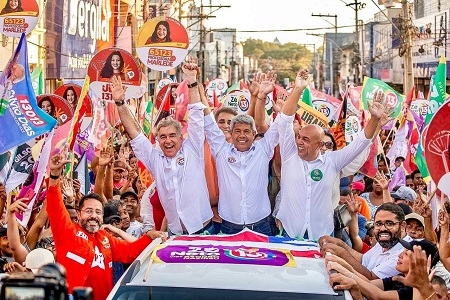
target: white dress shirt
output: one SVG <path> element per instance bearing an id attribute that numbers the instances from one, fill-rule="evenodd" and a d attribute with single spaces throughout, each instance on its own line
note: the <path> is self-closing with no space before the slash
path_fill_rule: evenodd
<path id="1" fill-rule="evenodd" d="M 281 198 L 280 207 L 276 217 L 281 221 L 288 235 L 292 237 L 303 236 L 307 230 L 309 239 L 317 239 L 324 235 L 328 235 L 334 230 L 332 191 L 335 184 L 340 177 L 341 170 L 353 160 L 360 153 L 370 145 L 371 140 L 366 138 L 363 131 L 359 133 L 356 139 L 346 147 L 337 151 L 327 152 L 323 155 L 319 154 L 315 161 L 305 161 L 298 156 L 298 149 L 295 140 L 293 125 L 294 116 L 280 115 L 278 125 L 281 157 L 282 161 L 281 175 Z M 312 171 L 322 174 L 320 179 L 312 175 Z"/>
<path id="2" fill-rule="evenodd" d="M 202 103 L 188 104 L 189 115 L 188 124 L 188 138 L 183 142 L 182 146 L 176 155 L 172 158 L 165 157 L 162 151 L 153 147 L 148 139 L 141 132 L 136 138 L 131 141 L 131 145 L 136 156 L 150 171 L 154 176 L 161 203 L 165 213 L 169 228 L 173 233 L 178 234 L 183 233 L 182 223 L 190 234 L 202 229 L 204 223 L 211 219 L 213 215 L 210 205 L 204 170 L 204 123 L 203 110 L 205 106 Z"/>
<path id="3" fill-rule="evenodd" d="M 404 251 L 404 247 L 398 242 L 395 246 L 388 250 L 383 252 L 383 249 L 379 243 L 375 243 L 377 244 L 362 256 L 362 265 L 381 279 L 394 276 L 399 274 L 400 272 L 395 269 L 397 263 L 399 254 Z"/>
<path id="4" fill-rule="evenodd" d="M 233 144 L 227 142 L 223 133 L 216 124 L 212 114 L 205 116 L 205 129 L 207 140 L 210 146 L 212 155 L 215 159 L 218 178 L 219 192 L 218 210 L 220 217 L 230 222 L 241 225 L 255 223 L 268 216 L 271 210 L 267 189 L 268 183 L 269 162 L 273 156 L 275 147 L 278 143 L 277 118 L 265 134 L 263 138 L 254 142 L 249 150 L 244 152 L 238 151 Z"/>

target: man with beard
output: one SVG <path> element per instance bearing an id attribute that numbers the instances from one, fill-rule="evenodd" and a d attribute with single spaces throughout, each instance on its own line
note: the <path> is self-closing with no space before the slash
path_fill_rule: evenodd
<path id="1" fill-rule="evenodd" d="M 391 203 L 384 203 L 377 209 L 374 219 L 374 233 L 377 243 L 369 251 L 364 254 L 358 252 L 351 248 L 341 240 L 328 236 L 324 236 L 319 239 L 319 243 L 321 246 L 321 250 L 324 254 L 328 252 L 344 259 L 358 272 L 370 280 L 389 277 L 399 274 L 395 267 L 398 259 L 398 255 L 404 250 L 402 244 L 399 243 L 402 228 L 405 229 L 406 225 L 404 212 L 398 205 Z"/>
<path id="2" fill-rule="evenodd" d="M 78 223 L 76 224 L 71 221 L 69 214 L 64 207 L 59 178 L 68 160 L 64 160 L 64 155 L 60 153 L 51 157 L 49 162 L 50 176 L 47 192 L 47 209 L 56 249 L 56 260 L 65 267 L 67 274 L 67 280 L 70 293 L 73 287 L 92 287 L 95 300 L 106 299 L 113 286 L 112 273 L 112 261 L 130 263 L 137 257 L 152 240 L 159 237 L 165 239 L 163 232 L 150 231 L 133 243 L 121 241 L 99 227 L 103 224 L 103 205 L 102 198 L 96 194 L 87 194 L 80 200 L 78 210 Z"/>

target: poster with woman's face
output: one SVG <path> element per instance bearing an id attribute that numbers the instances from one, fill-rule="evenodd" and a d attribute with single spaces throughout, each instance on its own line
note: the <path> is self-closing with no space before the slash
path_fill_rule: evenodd
<path id="1" fill-rule="evenodd" d="M 361 131 L 361 126 L 359 120 L 356 116 L 350 116 L 346 119 L 345 126 L 345 139 L 347 143 L 347 144 L 351 142 L 356 139 L 357 134 Z"/>
<path id="2" fill-rule="evenodd" d="M 121 79 L 123 85 L 127 87 L 125 99 L 129 99 L 136 96 L 140 89 L 141 81 L 141 72 L 137 62 L 132 55 L 123 49 L 115 48 L 108 48 L 97 53 L 91 60 L 88 67 L 88 74 L 90 78 L 90 87 L 94 94 L 103 100 L 109 101 L 113 101 L 111 93 L 110 83 L 112 77 L 117 77 Z"/>
<path id="3" fill-rule="evenodd" d="M 146 22 L 142 27 L 139 32 L 136 44 L 136 50 L 140 59 L 145 65 L 154 70 L 161 71 L 169 70 L 179 65 L 184 59 L 188 52 L 189 41 L 187 32 L 183 25 L 175 19 L 169 17 L 161 16 L 152 19 Z"/>
<path id="4" fill-rule="evenodd" d="M 36 0 L 0 0 L 0 32 L 7 36 L 14 37 L 20 37 L 22 33 L 28 34 L 35 28 L 38 22 L 39 12 L 39 8 Z"/>
<path id="5" fill-rule="evenodd" d="M 61 96 L 68 105 L 74 112 L 78 102 L 79 100 L 80 102 L 79 95 L 80 97 L 82 87 L 76 84 L 64 84 L 55 90 L 54 94 Z M 89 96 L 90 95 L 87 95 L 88 99 L 88 105 L 86 113 L 86 117 L 92 117 L 92 109 L 91 100 Z"/>
<path id="6" fill-rule="evenodd" d="M 162 88 L 161 88 L 157 94 L 156 101 L 156 108 L 159 109 L 164 100 L 165 96 L 169 97 L 170 102 L 171 112 L 172 114 L 172 107 L 174 110 L 177 96 L 176 90 L 178 86 L 178 83 L 171 83 L 173 84 L 166 85 Z"/>
<path id="7" fill-rule="evenodd" d="M 57 120 L 60 125 L 70 121 L 73 117 L 74 112 L 66 101 L 60 96 L 53 94 L 45 94 L 37 96 L 37 102 L 39 107 L 45 112 Z"/>

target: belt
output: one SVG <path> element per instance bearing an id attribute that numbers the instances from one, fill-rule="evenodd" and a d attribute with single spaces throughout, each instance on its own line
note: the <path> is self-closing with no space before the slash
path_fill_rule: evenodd
<path id="1" fill-rule="evenodd" d="M 258 221 L 250 224 L 246 224 L 240 225 L 242 224 L 237 224 L 227 221 L 224 219 L 222 219 L 222 225 L 223 225 L 235 228 L 236 229 L 241 229 L 247 228 L 251 230 L 256 226 L 266 222 L 269 222 L 269 216 L 268 216 Z"/>
<path id="2" fill-rule="evenodd" d="M 212 222 L 212 219 L 210 219 L 204 226 L 203 228 L 194 233 L 191 234 L 197 234 L 201 233 L 206 229 L 211 226 Z M 189 234 L 187 230 L 183 229 L 183 234 Z"/>

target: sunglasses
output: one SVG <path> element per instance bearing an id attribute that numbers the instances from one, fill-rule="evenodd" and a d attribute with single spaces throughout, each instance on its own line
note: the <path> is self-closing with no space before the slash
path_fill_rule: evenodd
<path id="1" fill-rule="evenodd" d="M 333 143 L 330 141 L 326 141 L 328 142 L 323 142 L 323 145 L 328 149 L 333 149 Z"/>

